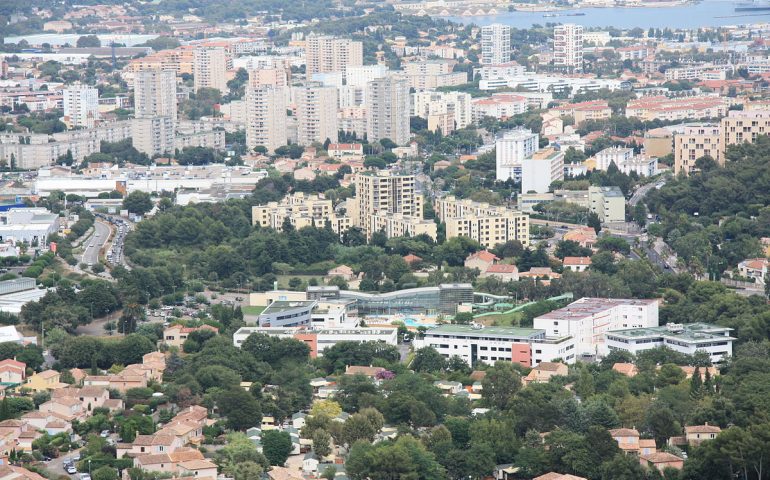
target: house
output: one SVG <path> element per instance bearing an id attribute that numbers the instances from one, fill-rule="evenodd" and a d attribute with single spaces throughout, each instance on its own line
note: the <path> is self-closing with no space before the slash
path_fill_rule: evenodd
<path id="1" fill-rule="evenodd" d="M 27 452 L 31 452 L 33 448 L 32 445 L 34 441 L 43 436 L 41 432 L 29 429 L 20 433 L 17 439 L 17 445 L 16 449 L 20 451 Z"/>
<path id="2" fill-rule="evenodd" d="M 16 359 L 6 359 L 1 361 L 0 362 L 0 382 L 8 384 L 22 384 L 26 377 L 26 364 L 15 360 Z"/>
<path id="3" fill-rule="evenodd" d="M 770 261 L 766 258 L 753 258 L 741 261 L 738 265 L 739 274 L 743 277 L 753 279 L 760 285 L 764 285 L 764 280 L 770 268 Z"/>
<path id="4" fill-rule="evenodd" d="M 286 467 L 272 466 L 270 470 L 266 474 L 268 479 L 273 480 L 303 480 L 303 476 Z"/>
<path id="5" fill-rule="evenodd" d="M 433 382 L 433 385 L 439 389 L 446 396 L 455 395 L 464 390 L 461 382 L 440 380 Z"/>
<path id="6" fill-rule="evenodd" d="M 24 386 L 24 388 L 32 390 L 35 392 L 48 391 L 52 391 L 61 388 L 69 387 L 69 385 L 60 381 L 60 373 L 54 370 L 49 369 L 28 377 L 27 382 Z"/>
<path id="7" fill-rule="evenodd" d="M 194 459 L 192 460 L 183 461 L 177 463 L 178 472 L 182 475 L 189 476 L 198 479 L 217 479 L 217 465 L 209 460 L 203 459 Z M 172 460 L 175 454 L 171 454 Z"/>
<path id="8" fill-rule="evenodd" d="M 566 232 L 563 237 L 563 241 L 574 241 L 586 248 L 593 248 L 593 247 L 597 240 L 597 236 L 594 229 L 589 227 L 579 227 Z"/>
<path id="9" fill-rule="evenodd" d="M 82 383 L 84 379 L 88 374 L 83 370 L 79 368 L 73 368 L 69 370 L 69 371 L 72 376 L 74 380 L 74 385 L 82 385 Z"/>
<path id="10" fill-rule="evenodd" d="M 218 335 L 218 328 L 208 325 L 202 325 L 198 327 L 186 327 L 182 325 L 176 324 L 170 326 L 164 330 L 163 337 L 164 344 L 173 347 L 181 348 L 191 333 L 199 331 L 210 331 Z"/>
<path id="11" fill-rule="evenodd" d="M 318 467 L 319 461 L 318 457 L 312 452 L 308 452 L 304 457 L 302 463 L 302 469 L 303 473 L 310 474 L 318 471 Z"/>
<path id="12" fill-rule="evenodd" d="M 572 475 L 568 474 L 562 474 L 554 472 L 550 472 L 543 475 L 534 478 L 533 480 L 588 480 L 585 478 Z"/>
<path id="13" fill-rule="evenodd" d="M 361 366 L 346 366 L 345 375 L 363 375 L 372 379 L 374 379 L 383 374 L 387 370 L 383 367 Z"/>
<path id="14" fill-rule="evenodd" d="M 417 264 L 423 261 L 424 260 L 420 257 L 411 253 L 407 255 L 402 258 L 407 262 L 408 265 L 412 265 Z"/>
<path id="15" fill-rule="evenodd" d="M 701 380 L 705 380 L 707 370 L 709 375 L 712 379 L 718 375 L 719 375 L 719 370 L 713 366 L 708 367 L 698 367 L 699 374 L 701 378 Z M 684 372 L 687 379 L 691 379 L 695 372 L 696 367 L 690 366 L 682 366 L 681 368 Z"/>
<path id="16" fill-rule="evenodd" d="M 584 272 L 590 267 L 591 263 L 591 257 L 565 257 L 563 260 L 563 265 L 565 270 L 570 270 L 576 272 Z"/>
<path id="17" fill-rule="evenodd" d="M 682 469 L 684 464 L 684 460 L 677 456 L 667 452 L 658 452 L 647 455 L 640 456 L 640 462 L 642 466 L 649 468 L 657 468 L 661 473 L 667 468 L 674 468 L 678 470 Z"/>
<path id="18" fill-rule="evenodd" d="M 691 446 L 697 446 L 706 440 L 712 440 L 716 438 L 721 431 L 720 427 L 706 423 L 705 425 L 687 426 L 684 428 L 686 441 Z"/>
<path id="19" fill-rule="evenodd" d="M 90 375 L 86 377 L 83 382 L 84 386 L 99 386 L 117 390 L 123 392 L 133 388 L 142 388 L 147 386 L 147 378 L 143 375 L 131 375 L 125 374 L 125 370 L 118 375 Z"/>
<path id="20" fill-rule="evenodd" d="M 546 285 L 550 283 L 549 280 L 559 278 L 562 276 L 559 273 L 555 272 L 549 267 L 532 267 L 529 271 L 520 273 L 518 277 L 523 278 L 541 279 L 543 284 Z"/>
<path id="21" fill-rule="evenodd" d="M 109 399 L 109 392 L 105 387 L 92 386 L 79 388 L 68 387 L 56 390 L 51 395 L 52 399 L 76 398 L 81 404 L 81 410 L 87 414 L 91 412 L 95 408 L 102 408 Z"/>
<path id="22" fill-rule="evenodd" d="M 306 422 L 307 414 L 303 412 L 299 412 L 292 415 L 291 420 L 292 427 L 296 429 L 301 429 L 305 426 Z"/>
<path id="23" fill-rule="evenodd" d="M 70 397 L 66 397 L 64 398 L 53 398 L 39 406 L 39 411 L 46 413 L 52 413 L 63 419 L 70 421 L 83 417 L 84 413 L 81 402 L 78 399 Z"/>
<path id="24" fill-rule="evenodd" d="M 464 266 L 467 268 L 475 268 L 484 273 L 489 267 L 500 260 L 497 256 L 487 250 L 483 250 L 469 255 L 464 262 Z"/>
<path id="25" fill-rule="evenodd" d="M 519 272 L 516 265 L 502 264 L 492 264 L 485 271 L 481 273 L 480 278 L 496 278 L 503 282 L 515 281 L 519 281 Z"/>
<path id="26" fill-rule="evenodd" d="M 619 448 L 626 454 L 632 454 L 641 456 L 656 453 L 657 449 L 654 439 L 640 439 L 638 431 L 634 429 L 620 428 L 611 430 L 608 432 L 618 444 Z"/>
<path id="27" fill-rule="evenodd" d="M 39 474 L 21 467 L 6 465 L 0 465 L 0 480 L 47 480 Z"/>
<path id="28" fill-rule="evenodd" d="M 566 376 L 568 373 L 568 368 L 566 364 L 555 362 L 541 362 L 530 371 L 530 372 L 523 380 L 524 385 L 528 385 L 531 383 L 547 383 L 553 376 Z"/>
<path id="29" fill-rule="evenodd" d="M 634 364 L 630 363 L 622 363 L 618 362 L 613 365 L 612 369 L 617 372 L 622 374 L 628 377 L 635 377 L 638 373 L 638 368 Z"/>
<path id="30" fill-rule="evenodd" d="M 163 454 L 174 452 L 183 446 L 181 440 L 171 435 L 157 433 L 152 435 L 137 435 L 132 443 L 118 443 L 116 450 L 116 458 L 122 458 L 125 456 L 137 458 L 141 456 Z"/>
<path id="31" fill-rule="evenodd" d="M 209 461 L 204 459 L 203 455 L 200 451 L 190 448 L 185 448 L 169 453 L 147 454 L 138 456 L 134 458 L 134 467 L 149 471 L 156 472 L 169 473 L 176 476 L 189 476 L 201 478 L 216 478 L 216 465 Z M 196 470 L 199 474 L 195 474 Z"/>
<path id="32" fill-rule="evenodd" d="M 72 427 L 70 423 L 60 419 L 56 419 L 51 421 L 46 424 L 44 429 L 48 435 L 54 436 L 60 433 L 72 433 Z"/>
<path id="33" fill-rule="evenodd" d="M 328 270 L 327 275 L 327 280 L 335 277 L 339 277 L 345 281 L 350 281 L 355 279 L 355 275 L 353 269 L 346 265 L 341 265 L 332 269 Z"/>

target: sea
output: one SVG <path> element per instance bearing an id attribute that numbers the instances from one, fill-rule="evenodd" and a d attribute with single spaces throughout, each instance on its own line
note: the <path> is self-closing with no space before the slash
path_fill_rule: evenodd
<path id="1" fill-rule="evenodd" d="M 762 12 L 735 12 L 734 9 L 738 2 L 718 0 L 704 0 L 700 2 L 672 7 L 593 8 L 583 8 L 550 12 L 505 12 L 492 16 L 464 16 L 442 17 L 452 21 L 464 24 L 475 24 L 481 26 L 494 23 L 501 23 L 517 28 L 529 28 L 536 24 L 543 25 L 547 23 L 572 23 L 590 27 L 612 27 L 624 29 L 638 27 L 645 29 L 651 28 L 694 29 L 702 27 L 733 26 L 743 26 L 753 24 L 770 23 L 770 11 Z M 565 15 L 566 14 L 581 13 L 586 14 L 579 16 Z M 547 17 L 543 14 L 560 14 L 554 17 Z"/>

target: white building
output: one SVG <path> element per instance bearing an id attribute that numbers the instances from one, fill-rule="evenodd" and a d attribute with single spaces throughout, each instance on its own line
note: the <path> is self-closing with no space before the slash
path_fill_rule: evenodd
<path id="1" fill-rule="evenodd" d="M 412 115 L 426 119 L 428 123 L 428 130 L 435 131 L 440 128 L 443 134 L 447 134 L 454 130 L 467 127 L 472 122 L 471 103 L 471 95 L 463 92 L 446 92 L 424 91 L 412 93 Z"/>
<path id="2" fill-rule="evenodd" d="M 636 328 L 610 331 L 605 333 L 606 345 L 609 351 L 618 350 L 625 351 L 635 354 L 652 348 L 665 347 L 684 354 L 692 355 L 699 351 L 703 351 L 708 353 L 712 362 L 722 362 L 732 355 L 732 345 L 736 338 L 729 336 L 733 329 L 705 323 L 677 324 L 670 323 L 664 326 L 648 328 Z"/>
<path id="3" fill-rule="evenodd" d="M 50 212 L 44 208 L 12 208 L 5 212 L 0 212 L 0 242 L 5 242 L 9 241 L 26 243 L 30 245 L 46 246 L 48 237 L 58 231 L 59 216 Z"/>
<path id="4" fill-rule="evenodd" d="M 278 148 L 287 144 L 287 119 L 286 110 L 287 106 L 286 99 L 288 87 L 267 85 L 260 86 L 249 86 L 246 90 L 246 115 L 247 119 L 246 130 L 246 139 L 249 149 L 259 146 L 265 147 L 268 153 L 272 153 Z"/>
<path id="5" fill-rule="evenodd" d="M 571 71 L 581 71 L 583 67 L 583 26 L 574 24 L 563 24 L 555 27 L 554 32 L 554 63 L 557 67 L 561 67 Z"/>
<path id="6" fill-rule="evenodd" d="M 93 128 L 95 121 L 99 119 L 98 89 L 85 85 L 73 85 L 63 90 L 64 118 L 65 123 L 72 127 L 80 127 Z"/>
<path id="7" fill-rule="evenodd" d="M 157 117 L 150 117 L 136 118 L 132 120 L 132 144 L 135 148 L 151 157 L 158 155 L 166 155 L 174 152 L 175 146 L 175 121 L 171 116 Z"/>
<path id="8" fill-rule="evenodd" d="M 490 117 L 498 119 L 505 119 L 526 112 L 529 105 L 528 99 L 520 95 L 507 93 L 505 94 L 496 94 L 490 97 L 484 98 L 478 98 L 472 101 L 472 113 L 474 122 L 478 123 L 485 117 Z"/>
<path id="9" fill-rule="evenodd" d="M 194 51 L 193 63 L 194 85 L 195 92 L 202 88 L 213 88 L 218 90 L 223 94 L 227 93 L 228 91 L 226 74 L 231 62 L 227 52 L 224 47 L 211 47 L 199 46 Z"/>
<path id="10" fill-rule="evenodd" d="M 512 327 L 482 327 L 478 324 L 469 325 L 444 324 L 428 329 L 423 338 L 414 341 L 415 348 L 432 347 L 446 358 L 457 356 L 472 366 L 481 363 L 491 365 L 498 361 L 515 362 L 527 367 L 535 366 L 542 362 L 560 359 L 566 363 L 573 364 L 576 360 L 575 340 L 569 336 L 549 337 L 544 330 Z"/>
<path id="11" fill-rule="evenodd" d="M 384 77 L 388 74 L 388 68 L 384 65 L 377 64 L 375 65 L 346 66 L 344 72 L 345 84 L 349 86 L 362 87 L 366 87 L 369 82 Z"/>
<path id="12" fill-rule="evenodd" d="M 538 150 L 539 144 L 539 135 L 523 128 L 521 128 L 505 132 L 502 136 L 497 138 L 495 146 L 496 150 L 496 179 L 499 181 L 505 181 L 509 179 L 513 179 L 518 182 L 521 178 L 521 168 L 523 159 L 531 157 Z"/>
<path id="13" fill-rule="evenodd" d="M 410 121 L 409 117 L 411 106 L 409 80 L 402 76 L 393 75 L 374 80 L 368 83 L 367 102 L 367 135 L 370 142 L 388 138 L 399 145 L 405 145 L 410 140 Z"/>
<path id="14" fill-rule="evenodd" d="M 632 159 L 634 155 L 633 149 L 615 146 L 613 147 L 606 148 L 595 155 L 596 163 L 596 170 L 607 171 L 611 163 L 615 163 L 616 167 L 620 168 L 620 165 L 624 164 Z"/>
<path id="15" fill-rule="evenodd" d="M 590 298 L 586 297 L 573 302 L 565 307 L 540 316 L 534 319 L 534 328 L 546 330 L 546 335 L 553 336 L 560 336 L 569 335 L 575 338 L 577 355 L 603 355 L 607 353 L 604 334 L 613 330 L 658 327 L 658 301 L 641 299 L 616 299 Z"/>
<path id="16" fill-rule="evenodd" d="M 501 24 L 494 24 L 483 26 L 481 30 L 481 49 L 482 47 L 481 62 L 484 65 L 492 65 L 503 64 L 509 62 L 511 57 L 511 30 L 510 26 Z"/>
<path id="17" fill-rule="evenodd" d="M 363 66 L 363 46 L 362 42 L 344 38 L 338 38 L 330 36 L 321 36 L 312 33 L 306 37 L 305 46 L 306 71 L 308 75 L 315 73 L 322 73 L 340 71 L 344 71 L 347 66 Z"/>
<path id="18" fill-rule="evenodd" d="M 297 131 L 299 145 L 310 145 L 315 142 L 324 143 L 327 139 L 334 143 L 338 140 L 337 110 L 338 100 L 337 88 L 330 86 L 324 86 L 314 81 L 296 88 L 294 92 L 297 107 L 296 111 L 298 124 Z"/>
<path id="19" fill-rule="evenodd" d="M 176 122 L 177 115 L 176 76 L 173 70 L 147 69 L 139 71 L 134 74 L 134 109 L 136 118 L 160 116 L 172 117 Z"/>
<path id="20" fill-rule="evenodd" d="M 576 94 L 597 91 L 602 89 L 617 90 L 623 87 L 623 81 L 619 79 L 586 77 L 574 77 L 552 74 L 526 73 L 522 75 L 504 77 L 479 81 L 479 90 L 494 90 L 504 88 L 514 89 L 520 91 L 547 93 L 564 93 L 571 97 Z M 541 100 L 541 107 L 545 106 Z M 544 102 L 546 106 L 549 100 Z"/>
<path id="21" fill-rule="evenodd" d="M 522 193 L 547 193 L 552 182 L 564 179 L 564 152 L 550 147 L 539 151 L 529 157 L 522 160 Z"/>
<path id="22" fill-rule="evenodd" d="M 525 67 L 515 62 L 508 62 L 500 64 L 494 64 L 484 65 L 479 68 L 474 68 L 473 73 L 474 80 L 477 76 L 480 80 L 487 80 L 504 78 L 508 77 L 524 75 L 525 73 Z"/>
<path id="23" fill-rule="evenodd" d="M 304 328 L 282 328 L 242 327 L 233 334 L 233 343 L 236 347 L 240 347 L 250 334 L 256 333 L 283 338 L 293 338 L 305 342 L 310 348 L 310 354 L 312 358 L 322 355 L 323 351 L 341 342 L 378 342 L 390 345 L 397 346 L 397 328 L 391 328 L 333 328 L 326 329 Z"/>
<path id="24" fill-rule="evenodd" d="M 641 176 L 655 176 L 658 172 L 658 159 L 655 157 L 648 157 L 643 152 L 639 155 L 635 155 L 633 149 L 615 146 L 606 148 L 595 155 L 596 169 L 606 171 L 613 162 L 622 173 L 629 174 L 634 172 Z"/>

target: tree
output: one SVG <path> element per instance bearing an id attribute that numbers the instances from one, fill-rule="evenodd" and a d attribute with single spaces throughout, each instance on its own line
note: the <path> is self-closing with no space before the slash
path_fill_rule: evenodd
<path id="1" fill-rule="evenodd" d="M 589 212 L 587 219 L 587 226 L 593 228 L 597 234 L 601 231 L 602 227 L 600 218 L 598 216 L 595 212 Z"/>
<path id="2" fill-rule="evenodd" d="M 555 254 L 556 257 L 563 260 L 566 257 L 582 257 L 589 256 L 593 253 L 591 249 L 581 246 L 578 242 L 570 240 L 562 240 L 557 243 Z"/>
<path id="3" fill-rule="evenodd" d="M 459 324 L 469 324 L 473 321 L 474 317 L 471 312 L 458 312 L 453 319 L 452 323 Z"/>
<path id="4" fill-rule="evenodd" d="M 521 388 L 521 378 L 519 372 L 515 370 L 511 363 L 501 362 L 497 362 L 492 368 L 488 369 L 486 375 L 482 381 L 482 397 L 486 404 L 501 410 L 507 409 L 510 405 L 516 392 Z"/>
<path id="5" fill-rule="evenodd" d="M 289 433 L 276 430 L 268 430 L 262 434 L 263 453 L 271 465 L 283 466 L 292 450 L 292 442 Z"/>
<path id="6" fill-rule="evenodd" d="M 326 457 L 332 453 L 331 439 L 331 435 L 327 431 L 323 429 L 317 429 L 314 433 L 312 438 L 313 442 L 313 451 L 320 459 Z"/>
<path id="7" fill-rule="evenodd" d="M 116 469 L 110 466 L 105 465 L 105 466 L 100 467 L 93 471 L 91 476 L 93 480 L 118 480 L 118 475 Z"/>
<path id="8" fill-rule="evenodd" d="M 220 414 L 226 417 L 229 427 L 235 430 L 244 430 L 261 424 L 262 414 L 261 406 L 254 396 L 240 388 L 234 388 L 231 390 L 222 392 L 218 397 L 217 404 L 219 408 Z"/>
<path id="9" fill-rule="evenodd" d="M 96 35 L 85 35 L 87 36 L 82 36 L 77 39 L 76 46 L 79 48 L 96 48 L 101 47 L 101 42 Z"/>
<path id="10" fill-rule="evenodd" d="M 124 199 L 123 208 L 134 214 L 143 215 L 153 209 L 153 203 L 150 194 L 142 191 L 137 190 L 132 192 Z"/>
<path id="11" fill-rule="evenodd" d="M 446 360 L 438 351 L 431 347 L 424 347 L 415 351 L 415 354 L 411 366 L 414 371 L 419 372 L 439 372 L 445 369 L 446 365 Z"/>

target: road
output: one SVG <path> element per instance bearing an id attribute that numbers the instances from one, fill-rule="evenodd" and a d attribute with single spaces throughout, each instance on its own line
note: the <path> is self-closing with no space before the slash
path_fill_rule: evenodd
<path id="1" fill-rule="evenodd" d="M 90 265 L 98 263 L 99 259 L 99 254 L 102 248 L 108 240 L 110 233 L 110 227 L 106 224 L 100 221 L 96 221 L 94 224 L 94 233 L 88 239 L 83 242 L 84 250 L 82 257 L 82 262 Z"/>
<path id="2" fill-rule="evenodd" d="M 46 470 L 54 474 L 57 478 L 62 475 L 67 476 L 74 479 L 78 478 L 78 474 L 70 475 L 65 472 L 63 468 L 63 464 L 64 460 L 68 458 L 72 458 L 79 449 L 69 452 L 51 460 L 45 463 Z"/>
<path id="3" fill-rule="evenodd" d="M 662 186 L 666 183 L 666 179 L 662 179 L 662 180 L 642 186 L 635 191 L 631 197 L 628 202 L 630 206 L 635 207 L 647 194 L 650 190 L 654 188 L 658 188 Z"/>

